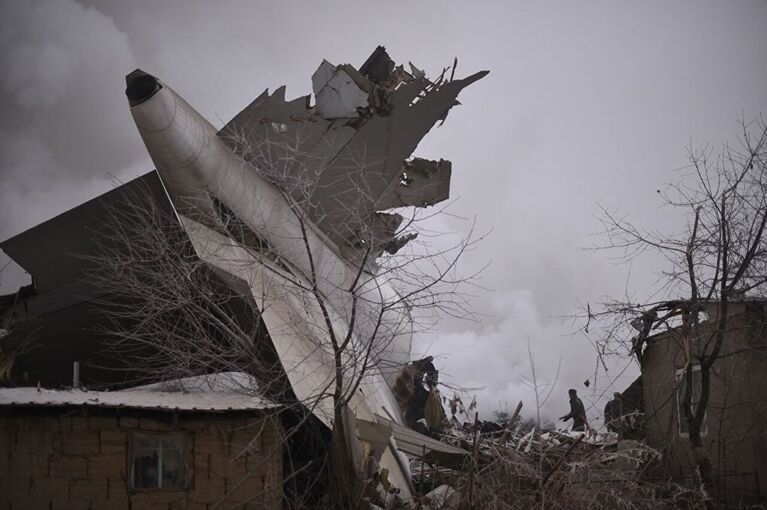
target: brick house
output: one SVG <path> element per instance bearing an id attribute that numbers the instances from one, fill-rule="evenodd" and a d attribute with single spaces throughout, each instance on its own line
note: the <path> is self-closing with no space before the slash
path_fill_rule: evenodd
<path id="1" fill-rule="evenodd" d="M 716 497 L 734 504 L 762 501 L 767 497 L 767 362 L 767 301 L 754 299 L 730 302 L 730 315 L 721 353 L 712 367 L 709 400 L 702 428 L 703 445 L 713 465 Z M 688 358 L 681 328 L 674 328 L 646 338 L 646 347 L 640 356 L 642 372 L 641 383 L 647 443 L 663 452 L 663 461 L 656 475 L 663 478 L 694 479 L 692 453 L 688 439 L 687 421 L 680 419 L 686 386 L 684 371 Z M 697 405 L 701 390 L 700 368 L 692 361 L 692 405 Z M 704 338 L 710 330 L 713 319 L 701 326 L 701 334 Z M 708 313 L 709 319 L 715 317 L 716 307 L 712 306 Z"/>
<path id="2" fill-rule="evenodd" d="M 111 392 L 39 389 L 35 387 L 0 389 L 0 509 L 163 509 L 206 509 L 214 507 L 224 509 L 253 509 L 280 508 L 282 499 L 283 455 L 282 429 L 273 404 L 244 390 L 245 374 L 219 374 Z"/>

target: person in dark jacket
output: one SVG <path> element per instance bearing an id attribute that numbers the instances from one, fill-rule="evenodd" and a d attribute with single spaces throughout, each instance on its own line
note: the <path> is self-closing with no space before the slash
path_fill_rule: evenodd
<path id="1" fill-rule="evenodd" d="M 587 423 L 584 405 L 581 400 L 577 395 L 577 392 L 574 388 L 569 390 L 570 413 L 560 418 L 563 422 L 573 418 L 573 422 L 572 431 L 584 431 Z"/>
<path id="2" fill-rule="evenodd" d="M 613 399 L 606 404 L 604 411 L 604 418 L 607 429 L 611 432 L 620 432 L 620 425 L 622 417 L 622 405 L 620 393 L 615 392 Z"/>

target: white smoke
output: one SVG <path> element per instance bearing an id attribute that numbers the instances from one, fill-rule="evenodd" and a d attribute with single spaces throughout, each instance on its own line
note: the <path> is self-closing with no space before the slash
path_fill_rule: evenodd
<path id="1" fill-rule="evenodd" d="M 466 324 L 465 330 L 439 334 L 431 345 L 421 345 L 419 349 L 437 357 L 436 365 L 441 369 L 441 382 L 470 389 L 466 392 L 469 397 L 476 396 L 481 418 L 492 419 L 496 410 L 513 411 L 519 401 L 523 401 L 523 416 L 536 417 L 536 394 L 529 383 L 532 378 L 530 358 L 527 347 L 529 342 L 535 368 L 541 404 L 541 421 L 553 420 L 569 411 L 567 390 L 572 387 L 577 389 L 594 424 L 600 425 L 603 394 L 624 390 L 631 379 L 620 378 L 612 387 L 602 371 L 595 385 L 594 374 L 594 351 L 583 338 L 572 334 L 572 325 L 557 318 L 543 316 L 536 305 L 534 293 L 526 289 L 493 293 L 490 309 L 486 311 L 493 319 L 482 325 Z M 621 366 L 610 367 L 617 375 Z M 589 388 L 582 384 L 589 379 Z M 543 403 L 544 397 L 550 393 L 550 397 Z"/>
<path id="2" fill-rule="evenodd" d="M 71 0 L 4 2 L 0 19 L 0 86 L 4 92 L 0 104 L 5 115 L 0 134 L 0 238 L 9 237 L 108 189 L 116 176 L 131 177 L 125 169 L 135 163 L 141 145 L 126 111 L 124 75 L 135 67 L 135 60 L 126 35 L 119 30 L 111 19 L 94 8 L 86 8 Z"/>

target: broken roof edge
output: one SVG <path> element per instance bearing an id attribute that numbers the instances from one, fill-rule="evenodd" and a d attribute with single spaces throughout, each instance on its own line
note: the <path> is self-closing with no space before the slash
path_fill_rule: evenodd
<path id="1" fill-rule="evenodd" d="M 98 243 L 99 233 L 109 224 L 102 214 L 104 210 L 130 203 L 134 197 L 150 197 L 158 200 L 157 204 L 170 210 L 179 223 L 178 214 L 171 200 L 165 183 L 155 168 L 125 182 L 114 180 L 111 188 L 58 214 L 0 242 L 0 249 L 32 278 L 33 294 L 44 293 L 75 281 L 79 270 L 86 264 L 86 256 L 92 247 Z M 45 244 L 46 250 L 40 250 L 38 246 Z"/>
<path id="2" fill-rule="evenodd" d="M 662 340 L 663 337 L 678 333 L 682 329 L 682 324 L 674 326 L 663 330 L 653 329 L 654 332 L 643 339 L 643 343 L 647 343 Z M 730 299 L 727 301 L 729 305 L 745 305 L 754 304 L 761 305 L 767 309 L 767 297 L 750 296 L 739 299 Z M 727 319 L 738 318 L 755 312 L 752 310 L 742 309 L 730 310 L 727 315 Z M 709 318 L 701 321 L 698 326 L 706 328 L 716 325 L 716 316 L 709 316 Z M 714 305 L 719 304 L 719 300 L 712 300 L 707 304 Z M 669 303 L 680 303 L 688 301 L 686 300 L 678 300 L 674 301 L 669 301 Z M 634 335 L 632 339 L 636 339 L 638 335 Z M 636 316 L 641 317 L 642 315 Z"/>
<path id="3" fill-rule="evenodd" d="M 76 211 L 82 207 L 95 204 L 105 199 L 110 198 L 110 195 L 117 195 L 124 189 L 123 186 L 132 184 L 137 185 L 140 180 L 148 178 L 152 174 L 156 174 L 158 178 L 160 177 L 155 168 L 124 182 L 114 180 L 112 184 L 112 188 L 91 198 L 58 213 L 43 221 L 41 221 L 30 227 L 0 241 L 0 249 L 5 250 L 5 245 L 32 233 L 36 230 L 47 224 L 61 219 L 66 216 L 76 214 Z M 12 257 L 6 252 L 10 259 Z M 163 182 L 163 189 L 165 187 Z"/>

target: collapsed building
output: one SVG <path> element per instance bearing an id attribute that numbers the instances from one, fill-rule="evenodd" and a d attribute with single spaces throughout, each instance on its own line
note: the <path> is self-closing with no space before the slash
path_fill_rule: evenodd
<path id="1" fill-rule="evenodd" d="M 467 452 L 409 429 L 421 416 L 407 395 L 399 398 L 392 392 L 401 371 L 409 362 L 413 323 L 405 300 L 380 270 L 379 258 L 399 252 L 415 235 L 402 228 L 404 218 L 394 209 L 431 206 L 448 198 L 451 162 L 410 158 L 418 143 L 436 123 L 444 121 L 462 89 L 486 75 L 484 71 L 459 80 L 445 73 L 433 81 L 411 64 L 409 70 L 395 64 L 380 46 L 359 69 L 324 61 L 312 77 L 313 95 L 285 101 L 285 87 L 261 95 L 218 131 L 162 81 L 138 69 L 126 77 L 130 110 L 156 170 L 1 243 L 2 249 L 32 276 L 32 284 L 0 299 L 0 364 L 7 389 L 0 389 L 0 421 L 15 433 L 1 445 L 11 460 L 21 455 L 25 424 L 38 412 L 47 417 L 39 427 L 97 428 L 101 422 L 90 417 L 94 407 L 101 418 L 120 420 L 146 412 L 160 412 L 148 403 L 134 400 L 130 387 L 145 374 L 135 361 L 120 358 L 108 349 L 108 310 L 93 303 L 103 299 L 103 290 L 92 283 L 93 255 L 99 252 L 105 230 L 121 228 L 114 211 L 131 207 L 137 197 L 151 199 L 151 210 L 173 218 L 196 259 L 216 285 L 229 290 L 225 303 L 238 327 L 250 331 L 279 368 L 280 374 L 247 374 L 262 388 L 280 380 L 277 398 L 289 393 L 293 401 L 304 404 L 316 427 L 331 429 L 340 414 L 328 387 L 332 387 L 338 362 L 317 324 L 325 324 L 353 345 L 384 335 L 388 340 L 376 348 L 358 380 L 344 389 L 344 419 L 356 467 L 386 474 L 386 485 L 406 500 L 413 494 L 407 456 L 461 459 Z M 18 466 L 16 485 L 3 488 L 0 501 L 24 506 L 34 492 L 30 487 L 37 482 L 58 492 L 49 497 L 103 504 L 102 479 L 85 491 L 72 491 L 73 484 L 90 485 L 65 470 L 50 471 L 56 460 L 55 444 L 69 441 L 67 433 L 39 443 L 40 457 Z M 217 413 L 233 413 L 235 422 L 249 412 L 262 413 L 285 403 L 266 399 L 262 405 L 187 408 L 164 395 L 170 422 L 142 416 L 137 421 L 168 434 L 190 433 L 192 445 L 199 439 L 183 423 L 205 421 Z M 158 466 L 154 467 L 152 487 L 136 487 L 137 468 L 129 462 L 131 442 L 110 458 L 130 469 L 116 472 L 106 491 L 133 508 L 167 507 L 173 498 L 145 498 L 145 490 L 157 489 Z M 273 507 L 273 501 L 226 502 L 234 481 L 216 482 L 216 501 L 232 507 Z M 201 469 L 196 460 L 183 477 L 190 482 L 174 486 L 179 502 L 199 486 Z M 282 482 L 261 476 L 250 482 L 259 494 L 273 496 L 273 486 Z M 79 456 L 90 474 L 104 459 Z M 124 430 L 120 438 L 143 437 L 146 429 Z M 425 395 L 416 377 L 408 394 Z M 273 453 L 268 465 L 283 466 L 281 453 Z M 356 360 L 342 360 L 355 374 Z M 315 300 L 296 298 L 308 289 Z"/>
<path id="2" fill-rule="evenodd" d="M 767 392 L 764 382 L 767 371 L 767 334 L 767 302 L 762 299 L 742 296 L 728 302 L 727 330 L 724 334 L 721 350 L 711 370 L 708 402 L 701 426 L 703 448 L 712 466 L 714 496 L 720 500 L 735 505 L 763 502 L 767 494 L 764 487 L 767 476 Z M 653 477 L 672 478 L 689 484 L 695 481 L 695 455 L 689 441 L 689 425 L 685 417 L 685 395 L 689 390 L 691 411 L 697 407 L 702 391 L 701 366 L 690 353 L 690 334 L 681 325 L 653 333 L 651 328 L 663 323 L 648 315 L 634 323 L 640 332 L 634 340 L 634 350 L 640 362 L 642 376 L 624 392 L 624 396 L 641 397 L 641 438 L 663 455 L 653 471 Z M 696 329 L 696 335 L 702 338 L 710 337 L 717 326 L 718 302 L 712 302 L 705 308 L 705 319 Z M 685 302 L 663 304 L 663 311 L 673 315 Z M 689 365 L 691 369 L 691 388 L 684 373 Z"/>

